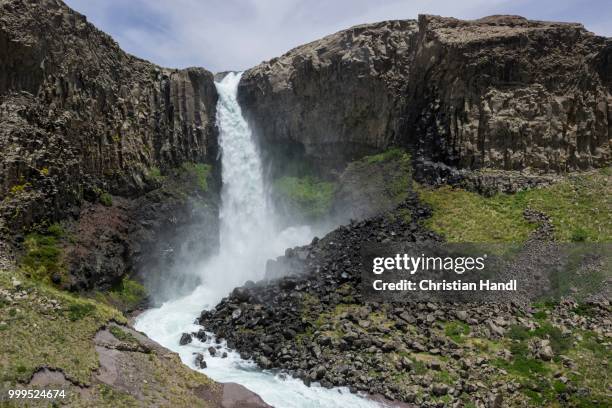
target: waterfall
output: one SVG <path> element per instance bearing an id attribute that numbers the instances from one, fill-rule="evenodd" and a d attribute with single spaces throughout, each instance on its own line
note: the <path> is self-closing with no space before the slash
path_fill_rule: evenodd
<path id="1" fill-rule="evenodd" d="M 260 156 L 248 125 L 243 116 L 237 100 L 237 89 L 241 73 L 229 73 L 220 82 L 216 82 L 219 98 L 217 109 L 217 121 L 220 131 L 220 144 L 222 151 L 222 183 L 220 218 L 220 247 L 218 255 L 203 261 L 199 271 L 201 283 L 190 295 L 166 302 L 160 307 L 146 311 L 137 318 L 135 327 L 164 346 L 178 353 L 185 364 L 195 370 L 193 353 L 202 352 L 214 344 L 214 334 L 204 343 L 195 338 L 189 345 L 179 346 L 179 339 L 182 332 L 195 332 L 202 328 L 192 323 L 202 310 L 212 308 L 235 287 L 241 285 L 248 280 L 258 280 L 264 277 L 266 260 L 283 254 L 286 248 L 306 244 L 314 234 L 308 226 L 291 227 L 281 231 L 276 230 L 274 214 L 266 206 L 267 199 Z M 216 381 L 239 383 L 259 394 L 267 403 L 277 407 L 288 408 L 342 407 L 351 406 L 355 408 L 377 406 L 374 402 L 349 393 L 347 388 L 326 389 L 318 386 L 308 387 L 299 380 L 276 374 L 272 372 L 258 370 L 254 362 L 242 360 L 237 352 L 226 348 L 226 344 L 222 342 L 227 358 L 207 358 L 207 368 L 201 371 Z"/>
<path id="2" fill-rule="evenodd" d="M 237 101 L 237 87 L 242 74 L 228 73 L 221 82 L 216 83 L 219 99 L 217 107 L 217 123 L 220 130 L 219 140 L 222 151 L 222 172 L 223 176 L 222 205 L 220 213 L 221 226 L 220 237 L 220 247 L 224 249 L 239 250 L 248 250 L 256 241 L 257 236 L 261 234 L 269 234 L 269 227 L 265 221 L 269 218 L 267 213 L 261 161 L 249 127 L 242 115 L 241 109 Z"/>
<path id="3" fill-rule="evenodd" d="M 233 289 L 248 280 L 256 281 L 264 277 L 266 260 L 283 254 L 286 248 L 307 243 L 314 235 L 308 226 L 292 227 L 278 232 L 275 227 L 276 223 L 274 215 L 268 208 L 261 159 L 251 131 L 243 115 L 237 100 L 237 89 L 242 73 L 229 73 L 220 81 L 215 83 L 219 96 L 217 107 L 217 122 L 220 132 L 219 139 L 222 155 L 222 183 L 220 218 L 220 250 L 217 256 L 205 262 L 200 272 L 202 283 L 219 295 L 223 296 Z"/>

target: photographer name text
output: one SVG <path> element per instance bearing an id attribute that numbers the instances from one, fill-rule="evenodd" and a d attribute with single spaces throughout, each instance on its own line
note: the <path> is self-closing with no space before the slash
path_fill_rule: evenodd
<path id="1" fill-rule="evenodd" d="M 374 290 L 379 291 L 517 291 L 517 283 L 515 279 L 504 282 L 498 282 L 487 280 L 481 280 L 477 282 L 464 282 L 460 280 L 448 281 L 445 280 L 439 281 L 430 280 L 426 279 L 418 281 L 414 281 L 403 279 L 396 282 L 386 282 L 382 280 L 373 280 L 373 286 Z"/>

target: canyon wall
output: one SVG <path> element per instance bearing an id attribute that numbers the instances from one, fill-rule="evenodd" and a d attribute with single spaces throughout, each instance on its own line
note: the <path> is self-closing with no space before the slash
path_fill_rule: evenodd
<path id="1" fill-rule="evenodd" d="M 131 236 L 147 237 L 154 242 L 155 232 L 141 230 L 192 222 L 193 206 L 177 192 L 169 200 L 147 194 L 163 185 L 167 175 L 184 164 L 206 163 L 211 165 L 207 191 L 198 192 L 211 202 L 204 215 L 196 215 L 210 220 L 211 236 L 216 237 L 217 210 L 215 203 L 220 184 L 220 172 L 214 164 L 217 154 L 217 135 L 215 121 L 217 95 L 212 74 L 201 67 L 179 70 L 162 68 L 123 52 L 113 40 L 59 1 L 1 0 L 0 5 L 0 155 L 0 227 L 3 233 L 17 236 L 33 228 L 68 218 L 78 220 L 76 250 L 67 252 L 77 254 L 76 263 L 100 269 L 115 264 L 111 271 L 100 270 L 83 272 L 83 281 L 95 281 L 109 275 L 115 279 L 130 268 L 133 252 Z M 193 193 L 187 185 L 184 196 Z M 77 242 L 85 234 L 85 243 Z"/>
<path id="2" fill-rule="evenodd" d="M 470 169 L 533 170 L 540 172 L 560 172 L 603 166 L 610 163 L 612 127 L 611 40 L 588 32 L 579 24 L 531 21 L 517 16 L 493 16 L 473 21 L 423 15 L 417 20 L 393 21 L 357 26 L 294 49 L 282 56 L 260 64 L 245 73 L 239 89 L 240 101 L 263 146 L 299 151 L 311 159 L 334 164 L 394 145 L 409 147 L 418 163 L 438 163 L 456 168 Z"/>

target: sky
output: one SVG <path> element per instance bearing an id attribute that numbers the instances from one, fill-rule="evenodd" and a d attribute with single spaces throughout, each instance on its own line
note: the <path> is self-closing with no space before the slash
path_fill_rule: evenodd
<path id="1" fill-rule="evenodd" d="M 284 53 L 292 48 L 354 25 L 391 19 L 414 19 L 420 14 L 433 14 L 469 19 L 495 14 L 514 14 L 540 20 L 580 22 L 589 30 L 601 35 L 612 36 L 612 1 L 608 0 L 128 0 L 65 0 L 68 5 L 83 14 L 100 29 L 111 35 L 127 52 L 163 66 L 181 68 L 200 65 L 214 72 L 229 70 L 243 70 Z"/>

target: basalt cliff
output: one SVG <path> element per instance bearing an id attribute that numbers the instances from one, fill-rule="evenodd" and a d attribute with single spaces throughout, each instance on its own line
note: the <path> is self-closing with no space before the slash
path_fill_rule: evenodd
<path id="1" fill-rule="evenodd" d="M 334 168 L 365 154 L 394 146 L 408 147 L 416 160 L 417 176 L 431 179 L 461 175 L 456 170 L 491 169 L 543 173 L 581 170 L 608 165 L 611 157 L 612 113 L 612 41 L 587 31 L 579 24 L 533 21 L 517 16 L 493 16 L 470 21 L 421 14 L 418 20 L 392 21 L 356 26 L 294 49 L 247 71 L 240 84 L 239 97 L 262 145 L 274 156 L 286 154 L 307 159 Z"/>
<path id="2" fill-rule="evenodd" d="M 85 17 L 69 9 L 61 1 L 1 1 L 0 6 L 0 188 L 0 226 L 4 235 L 22 240 L 25 231 L 67 219 L 73 220 L 74 244 L 68 243 L 64 262 L 69 276 L 55 276 L 65 286 L 80 289 L 111 285 L 133 269 L 140 253 L 153 242 L 160 231 L 186 229 L 197 220 L 209 226 L 211 236 L 202 238 L 203 251 L 215 247 L 217 215 L 216 204 L 220 175 L 214 164 L 217 153 L 215 115 L 217 97 L 212 74 L 201 67 L 179 70 L 163 68 L 124 53 L 111 38 L 88 23 Z M 184 179 L 196 180 L 198 175 L 205 179 L 201 189 L 190 188 Z M 182 176 L 182 181 L 169 183 L 173 188 L 159 190 L 166 180 Z M 188 198 L 196 195 L 209 204 L 207 208 Z"/>

